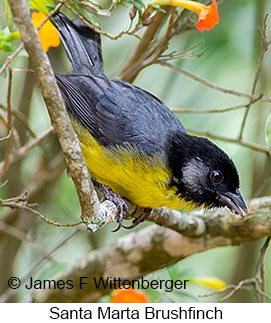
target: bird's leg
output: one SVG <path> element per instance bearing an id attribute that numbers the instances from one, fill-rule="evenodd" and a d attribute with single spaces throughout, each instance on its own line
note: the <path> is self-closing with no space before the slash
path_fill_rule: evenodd
<path id="1" fill-rule="evenodd" d="M 121 196 L 113 192 L 111 188 L 94 180 L 93 181 L 94 186 L 104 194 L 105 199 L 106 199 L 112 202 L 117 206 L 118 210 L 117 218 L 118 226 L 113 232 L 115 232 L 119 230 L 123 225 L 122 224 L 124 216 L 124 215 L 128 213 L 129 209 L 127 204 L 121 197 Z"/>
<path id="2" fill-rule="evenodd" d="M 145 208 L 143 213 L 132 221 L 132 225 L 128 226 L 126 226 L 122 225 L 123 228 L 127 229 L 131 229 L 135 227 L 140 223 L 148 219 L 149 216 L 152 210 L 151 208 Z"/>

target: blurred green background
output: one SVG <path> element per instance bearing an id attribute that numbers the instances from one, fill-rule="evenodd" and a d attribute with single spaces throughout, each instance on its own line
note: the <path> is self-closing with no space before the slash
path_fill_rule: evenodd
<path id="1" fill-rule="evenodd" d="M 171 40 L 168 52 L 184 50 L 201 40 L 200 49 L 208 48 L 204 55 L 199 58 L 176 61 L 176 65 L 218 85 L 246 93 L 250 93 L 261 45 L 258 27 L 262 24 L 264 17 L 271 10 L 271 3 L 267 0 L 226 0 L 219 6 L 220 22 L 211 32 L 190 31 L 175 37 Z M 159 97 L 171 108 L 176 109 L 181 108 L 198 110 L 229 107 L 249 102 L 245 99 L 215 91 L 162 66 L 154 65 L 143 70 L 133 83 Z M 254 275 L 260 248 L 264 241 L 257 241 L 237 247 L 225 247 L 194 255 L 175 265 L 181 273 L 197 276 L 217 276 L 229 284 L 234 283 Z M 265 154 L 230 143 L 214 141 L 229 154 L 236 164 L 241 177 L 241 191 L 245 199 L 266 195 L 270 195 L 271 172 L 268 159 Z M 92 250 L 115 241 L 128 232 L 123 229 L 116 233 L 110 231 L 116 227 L 114 223 L 96 233 L 80 232 L 57 251 L 53 256 L 54 261 L 48 260 L 35 272 L 34 277 L 50 279 L 55 274 L 86 255 Z M 44 188 L 35 199 L 39 204 L 38 210 L 45 216 L 58 222 L 70 223 L 79 221 L 80 209 L 73 183 L 64 170 L 56 181 Z M 32 73 L 16 71 L 13 73 L 12 96 L 12 108 L 21 111 L 29 121 L 29 127 L 39 136 L 51 127 L 48 114 Z M 8 178 L 8 183 L 0 191 L 0 197 L 5 198 L 19 194 L 23 188 L 38 180 L 36 173 L 42 163 L 46 164 L 59 150 L 58 144 L 55 138 L 51 137 L 42 144 L 42 149 L 38 147 L 31 151 L 23 161 L 12 166 L 1 182 Z M 7 288 L 3 279 L 13 276 L 22 277 L 43 255 L 28 243 L 14 238 L 0 231 L 0 270 L 2 278 L 0 282 L 0 294 Z M 178 116 L 186 128 L 207 131 L 228 137 L 236 137 L 239 133 L 244 113 L 244 108 L 233 112 L 206 114 L 195 114 L 183 113 Z M 45 250 L 51 250 L 60 241 L 72 233 L 75 228 L 60 228 L 48 225 L 32 214 L 17 214 L 9 224 L 19 226 L 33 240 Z M 103 37 L 102 41 L 105 73 L 112 78 L 118 75 L 139 40 L 134 37 L 126 35 L 116 41 Z M 270 103 L 256 102 L 250 111 L 244 134 L 244 140 L 264 145 L 264 128 L 266 119 L 271 110 Z M 108 17 L 100 17 L 102 28 L 113 35 L 129 25 L 128 7 L 120 6 Z M 171 295 L 170 300 L 163 295 L 149 295 L 153 301 L 170 301 L 183 302 L 190 301 L 209 302 L 217 301 L 220 297 L 198 298 L 199 294 L 206 294 L 206 289 L 197 287 L 189 289 L 188 295 Z M 265 56 L 256 93 L 271 97 L 271 56 L 270 49 Z M 70 70 L 62 47 L 49 49 L 49 56 L 57 72 Z M 242 291 L 231 297 L 230 302 L 256 302 L 254 292 Z M 271 250 L 266 254 L 266 280 L 267 292 L 271 292 Z M 6 105 L 7 76 L 0 76 L 0 103 Z M 23 53 L 13 61 L 12 67 L 28 68 L 27 55 Z M 22 142 L 27 142 L 30 136 L 20 124 L 18 126 L 22 135 Z M 17 295 L 17 300 L 21 301 L 27 297 L 26 291 L 20 290 Z M 168 275 L 166 268 L 152 275 L 164 277 Z M 4 62 L 8 54 L 0 51 L 0 63 Z M 1 160 L 4 155 L 5 144 L 0 143 Z M 0 209 L 0 218 L 5 215 L 6 209 Z M 269 16 L 268 23 L 269 38 L 271 26 Z M 5 21 L 1 11 L 2 28 Z"/>

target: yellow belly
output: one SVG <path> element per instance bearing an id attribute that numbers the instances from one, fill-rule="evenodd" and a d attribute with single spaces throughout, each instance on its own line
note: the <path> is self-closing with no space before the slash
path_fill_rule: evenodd
<path id="1" fill-rule="evenodd" d="M 168 188 L 167 184 L 170 180 L 171 174 L 159 155 L 148 156 L 131 147 L 127 149 L 122 147 L 112 148 L 104 147 L 93 138 L 87 129 L 82 126 L 78 121 L 73 118 L 72 120 L 73 126 L 78 136 L 86 163 L 90 173 L 97 181 L 110 187 L 116 193 L 126 198 L 135 204 L 144 207 L 156 208 L 165 206 L 176 209 L 185 208 L 193 208 L 192 204 L 189 205 L 177 195 L 175 188 Z"/>

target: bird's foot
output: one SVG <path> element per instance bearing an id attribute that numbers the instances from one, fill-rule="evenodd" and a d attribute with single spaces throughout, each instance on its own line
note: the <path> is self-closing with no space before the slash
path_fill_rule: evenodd
<path id="1" fill-rule="evenodd" d="M 96 181 L 93 181 L 94 186 L 101 191 L 104 195 L 105 199 L 106 199 L 112 202 L 116 205 L 118 210 L 117 219 L 118 224 L 117 228 L 112 231 L 114 232 L 118 231 L 121 227 L 124 227 L 122 223 L 125 215 L 128 214 L 129 210 L 129 208 L 127 204 L 121 197 L 121 196 L 113 192 L 112 189 L 107 186 Z"/>
<path id="2" fill-rule="evenodd" d="M 132 224 L 130 226 L 126 226 L 122 225 L 123 228 L 128 229 L 132 229 L 138 225 L 140 223 L 148 219 L 149 216 L 152 210 L 151 208 L 145 208 L 143 213 L 132 221 Z"/>

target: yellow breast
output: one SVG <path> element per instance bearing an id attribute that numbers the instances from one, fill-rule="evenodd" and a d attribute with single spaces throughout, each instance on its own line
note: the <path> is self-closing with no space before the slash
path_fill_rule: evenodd
<path id="1" fill-rule="evenodd" d="M 161 157 L 157 155 L 148 156 L 131 147 L 127 148 L 120 147 L 112 148 L 104 147 L 93 138 L 87 129 L 82 126 L 77 120 L 72 119 L 73 126 L 78 136 L 86 163 L 90 173 L 97 181 L 110 187 L 116 193 L 126 198 L 135 204 L 144 207 L 156 208 L 166 206 L 170 208 L 179 209 L 185 207 L 193 208 L 188 206 L 186 202 L 180 199 L 174 188 L 170 188 L 166 185 L 170 180 L 171 175 L 170 171 L 166 166 Z"/>

